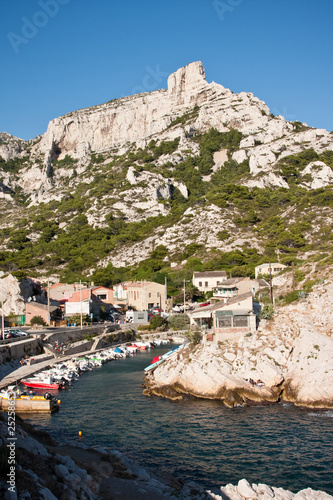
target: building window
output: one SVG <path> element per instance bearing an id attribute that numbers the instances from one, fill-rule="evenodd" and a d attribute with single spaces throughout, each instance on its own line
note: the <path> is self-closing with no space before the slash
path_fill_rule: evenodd
<path id="1" fill-rule="evenodd" d="M 203 282 L 199 281 L 199 287 L 202 287 L 202 283 Z"/>
<path id="2" fill-rule="evenodd" d="M 208 287 L 208 281 L 205 282 L 205 287 Z"/>
<path id="3" fill-rule="evenodd" d="M 249 317 L 245 316 L 234 316 L 233 321 L 233 326 L 236 327 L 246 327 L 248 326 L 248 322 L 247 318 Z"/>
<path id="4" fill-rule="evenodd" d="M 230 328 L 232 325 L 232 317 L 230 316 L 223 316 L 218 318 L 218 328 Z"/>
<path id="5" fill-rule="evenodd" d="M 150 293 L 149 293 L 149 297 L 150 299 L 152 294 Z"/>
<path id="6" fill-rule="evenodd" d="M 101 295 L 97 295 L 97 299 L 100 300 L 107 300 L 107 294 L 99 294 Z"/>
<path id="7" fill-rule="evenodd" d="M 136 300 L 136 291 L 134 291 L 134 300 Z"/>
<path id="8" fill-rule="evenodd" d="M 160 296 L 160 292 L 157 292 L 157 296 L 159 299 Z"/>

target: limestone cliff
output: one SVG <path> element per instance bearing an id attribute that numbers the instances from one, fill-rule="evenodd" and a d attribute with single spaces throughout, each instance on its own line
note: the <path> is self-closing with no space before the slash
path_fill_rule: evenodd
<path id="1" fill-rule="evenodd" d="M 51 121 L 45 134 L 28 143 L 3 133 L 0 138 L 0 156 L 6 160 L 27 153 L 30 159 L 27 168 L 20 172 L 20 180 L 9 175 L 5 177 L 5 186 L 20 186 L 26 195 L 36 202 L 60 199 L 63 195 L 64 182 L 73 172 L 62 169 L 53 170 L 53 161 L 63 159 L 68 155 L 78 161 L 77 170 L 88 177 L 87 169 L 92 154 L 118 155 L 134 147 L 145 148 L 151 139 L 158 140 L 180 138 L 180 143 L 174 159 L 186 149 L 193 149 L 193 145 L 187 138 L 196 133 L 202 133 L 213 127 L 220 131 L 226 131 L 233 127 L 244 134 L 239 151 L 234 152 L 233 159 L 239 162 L 249 159 L 251 178 L 245 182 L 250 186 L 287 186 L 282 177 L 274 173 L 274 166 L 279 158 L 302 151 L 306 147 L 314 148 L 317 153 L 332 148 L 333 136 L 324 130 L 311 129 L 304 124 L 288 122 L 281 116 L 274 117 L 265 103 L 249 92 L 234 93 L 216 82 L 206 82 L 204 67 L 201 62 L 193 62 L 170 75 L 168 79 L 168 88 L 118 99 L 93 107 L 74 111 Z M 323 182 L 317 172 L 315 183 L 317 187 L 331 181 L 333 174 L 329 166 L 322 165 L 325 172 Z M 189 113 L 188 119 L 176 122 L 182 117 Z M 193 109 L 198 111 L 191 116 Z"/>

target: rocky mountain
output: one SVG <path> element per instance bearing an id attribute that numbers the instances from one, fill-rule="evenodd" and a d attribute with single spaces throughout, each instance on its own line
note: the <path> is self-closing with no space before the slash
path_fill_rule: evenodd
<path id="1" fill-rule="evenodd" d="M 281 116 L 273 116 L 266 104 L 249 92 L 235 93 L 214 82 L 207 83 L 202 62 L 195 62 L 177 70 L 168 77 L 168 88 L 118 99 L 90 108 L 75 111 L 51 121 L 45 134 L 27 142 L 4 133 L 0 134 L 0 189 L 3 229 L 0 235 L 2 255 L 0 267 L 4 273 L 10 271 L 34 274 L 56 271 L 69 277 L 75 275 L 93 276 L 101 268 L 130 268 L 152 258 L 159 261 L 158 269 L 184 267 L 190 258 L 197 258 L 208 268 L 223 264 L 221 254 L 236 252 L 243 254 L 243 260 L 230 265 L 253 266 L 254 262 L 281 254 L 289 260 L 298 258 L 305 250 L 315 252 L 314 243 L 325 241 L 323 252 L 327 247 L 327 231 L 332 222 L 333 136 L 331 132 L 311 128 L 299 122 L 288 122 Z M 249 240 L 258 257 L 252 260 L 245 255 Z M 79 227 L 85 232 L 78 251 L 75 234 Z M 272 238 L 268 229 L 279 225 L 281 238 Z M 99 279 L 103 281 L 113 281 L 109 273 L 105 274 Z M 154 254 L 157 247 L 162 249 L 157 258 Z M 272 216 L 280 218 L 273 223 Z"/>

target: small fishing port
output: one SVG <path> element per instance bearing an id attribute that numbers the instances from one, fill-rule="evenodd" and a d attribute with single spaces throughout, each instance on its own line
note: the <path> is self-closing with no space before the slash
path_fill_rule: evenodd
<path id="1" fill-rule="evenodd" d="M 115 363 L 106 363 L 101 367 L 83 374 L 79 382 L 69 389 L 61 392 L 61 411 L 52 415 L 23 416 L 27 421 L 48 432 L 64 446 L 82 445 L 97 449 L 101 447 L 108 451 L 116 449 L 142 465 L 149 471 L 194 481 L 208 488 L 218 484 L 237 483 L 241 477 L 245 477 L 251 482 L 278 485 L 295 492 L 305 487 L 320 489 L 332 494 L 331 471 L 333 466 L 331 450 L 329 444 L 333 438 L 333 415 L 331 411 L 301 409 L 291 404 L 263 405 L 228 409 L 220 401 L 185 398 L 176 402 L 154 396 L 147 399 L 142 393 L 144 370 L 155 356 L 164 354 L 172 348 L 172 344 L 145 351 L 139 352 L 135 356 L 120 359 Z"/>

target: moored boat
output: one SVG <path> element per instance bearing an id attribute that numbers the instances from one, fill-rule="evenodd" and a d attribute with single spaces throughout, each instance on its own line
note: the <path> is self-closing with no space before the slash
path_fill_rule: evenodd
<path id="1" fill-rule="evenodd" d="M 13 386 L 9 386 L 8 388 L 0 392 L 0 409 L 3 411 L 15 410 L 15 412 L 24 413 L 50 413 L 59 409 L 61 402 L 46 392 L 43 396 L 32 393 L 21 392 Z"/>
<path id="2" fill-rule="evenodd" d="M 53 377 L 49 376 L 45 376 L 38 378 L 37 376 L 29 379 L 22 379 L 21 382 L 24 385 L 28 387 L 34 388 L 53 389 L 61 389 L 65 388 L 65 383 L 62 381 L 56 381 Z"/>
<path id="3" fill-rule="evenodd" d="M 164 361 L 177 351 L 185 346 L 182 344 L 177 346 L 176 346 L 170 351 L 160 356 L 157 356 L 153 358 L 151 365 L 150 365 L 145 368 L 144 369 L 145 372 L 148 372 L 155 368 Z"/>

